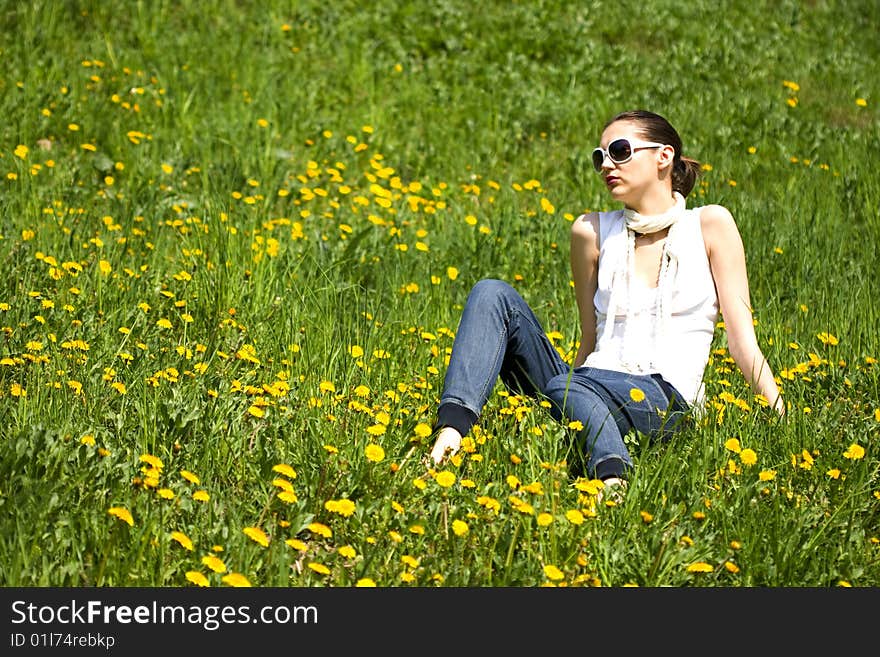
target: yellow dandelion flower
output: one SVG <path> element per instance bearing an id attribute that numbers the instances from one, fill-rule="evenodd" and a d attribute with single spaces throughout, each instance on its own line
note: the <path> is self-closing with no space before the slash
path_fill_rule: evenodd
<path id="1" fill-rule="evenodd" d="M 454 520 L 452 524 L 452 529 L 454 534 L 459 537 L 464 536 L 469 532 L 469 526 L 464 521 L 458 520 Z"/>
<path id="2" fill-rule="evenodd" d="M 298 498 L 294 491 L 285 490 L 278 493 L 276 496 L 284 502 L 289 504 L 293 504 L 297 502 Z"/>
<path id="3" fill-rule="evenodd" d="M 552 523 L 554 519 L 552 515 L 546 512 L 542 512 L 537 516 L 536 520 L 538 525 L 542 527 L 546 527 Z"/>
<path id="4" fill-rule="evenodd" d="M 642 510 L 641 512 L 640 510 L 640 515 L 644 523 L 649 524 L 653 519 L 653 515 L 650 513 L 646 511 Z"/>
<path id="5" fill-rule="evenodd" d="M 372 436 L 377 437 L 385 434 L 387 430 L 387 424 L 378 423 L 371 426 L 366 429 L 367 433 Z"/>
<path id="6" fill-rule="evenodd" d="M 83 435 L 80 440 L 81 444 L 91 446 L 95 446 L 95 441 L 94 436 L 90 435 Z"/>
<path id="7" fill-rule="evenodd" d="M 216 573 L 224 573 L 227 569 L 225 563 L 217 557 L 212 555 L 206 555 L 201 558 L 201 563 Z"/>
<path id="8" fill-rule="evenodd" d="M 432 432 L 432 429 L 430 425 L 425 423 L 418 423 L 414 430 L 415 435 L 421 438 L 424 438 L 430 436 Z"/>
<path id="9" fill-rule="evenodd" d="M 764 470 L 759 473 L 759 481 L 769 481 L 775 478 L 777 473 L 773 470 Z"/>
<path id="10" fill-rule="evenodd" d="M 349 499 L 344 498 L 339 500 L 327 500 L 324 505 L 327 510 L 349 518 L 354 512 L 356 507 L 354 502 Z"/>
<path id="11" fill-rule="evenodd" d="M 409 527 L 409 531 L 414 534 L 419 535 L 423 535 L 425 534 L 425 530 L 423 526 L 421 525 L 413 525 Z"/>
<path id="12" fill-rule="evenodd" d="M 361 578 L 356 582 L 355 587 L 363 587 L 374 588 L 377 586 L 375 581 L 370 578 Z"/>
<path id="13" fill-rule="evenodd" d="M 325 538 L 329 538 L 332 536 L 332 532 L 329 527 L 321 523 L 313 522 L 308 525 L 307 528 L 308 530 Z"/>
<path id="14" fill-rule="evenodd" d="M 737 565 L 729 561 L 725 561 L 723 565 L 726 570 L 733 574 L 739 573 L 740 569 Z"/>
<path id="15" fill-rule="evenodd" d="M 330 575 L 330 569 L 323 564 L 316 562 L 309 562 L 308 567 L 315 572 L 321 575 Z"/>
<path id="16" fill-rule="evenodd" d="M 183 533 L 179 531 L 171 531 L 171 538 L 179 543 L 181 546 L 190 551 L 194 550 L 193 544 L 191 540 L 188 536 Z"/>
<path id="17" fill-rule="evenodd" d="M 354 358 L 360 358 L 365 354 L 364 350 L 361 346 L 357 345 L 353 345 L 349 347 L 349 354 Z"/>
<path id="18" fill-rule="evenodd" d="M 645 393 L 641 389 L 637 388 L 631 388 L 629 392 L 630 397 L 634 402 L 639 403 L 645 399 Z"/>
<path id="19" fill-rule="evenodd" d="M 284 464 L 278 464 L 272 467 L 272 471 L 286 476 L 291 479 L 295 479 L 297 477 L 297 473 L 295 471 L 290 465 Z"/>
<path id="20" fill-rule="evenodd" d="M 180 473 L 183 478 L 189 482 L 197 485 L 201 483 L 197 475 L 187 470 L 181 470 Z"/>
<path id="21" fill-rule="evenodd" d="M 270 539 L 262 530 L 256 527 L 246 527 L 242 530 L 248 537 L 263 547 L 267 547 Z"/>
<path id="22" fill-rule="evenodd" d="M 582 512 L 576 509 L 572 509 L 565 512 L 565 516 L 568 521 L 572 524 L 577 526 L 582 524 L 586 520 Z"/>
<path id="23" fill-rule="evenodd" d="M 108 509 L 108 513 L 127 523 L 129 526 L 133 526 L 133 518 L 131 514 L 128 510 L 123 507 L 112 507 Z"/>
<path id="24" fill-rule="evenodd" d="M 436 483 L 440 486 L 444 488 L 450 487 L 455 483 L 456 479 L 455 474 L 446 470 L 444 470 L 435 474 L 434 478 Z"/>
<path id="25" fill-rule="evenodd" d="M 229 573 L 222 578 L 222 581 L 226 584 L 233 587 L 251 587 L 252 585 L 248 579 L 244 575 L 237 573 Z"/>
<path id="26" fill-rule="evenodd" d="M 210 584 L 207 578 L 201 573 L 197 571 L 187 571 L 185 575 L 186 579 L 192 583 L 196 585 L 202 587 L 209 587 Z"/>
<path id="27" fill-rule="evenodd" d="M 866 99 L 862 98 L 858 98 L 855 100 L 855 104 L 860 107 L 866 107 L 867 103 Z"/>
<path id="28" fill-rule="evenodd" d="M 724 447 L 728 450 L 738 454 L 741 452 L 741 448 L 740 441 L 736 438 L 730 438 L 724 443 Z"/>
<path id="29" fill-rule="evenodd" d="M 554 565 L 548 564 L 543 567 L 544 574 L 547 578 L 553 581 L 558 581 L 564 579 L 564 573 L 558 568 Z"/>
<path id="30" fill-rule="evenodd" d="M 704 562 L 696 562 L 687 566 L 687 572 L 694 573 L 708 573 L 713 571 L 713 567 L 709 564 Z"/>
<path id="31" fill-rule="evenodd" d="M 285 540 L 285 543 L 292 548 L 299 551 L 303 552 L 307 550 L 307 544 L 301 540 L 293 538 Z"/>
<path id="32" fill-rule="evenodd" d="M 210 498 L 208 493 L 204 490 L 199 490 L 194 492 L 192 496 L 194 500 L 202 502 L 207 502 Z"/>
<path id="33" fill-rule="evenodd" d="M 829 470 L 825 473 L 831 478 L 834 479 L 839 479 L 841 472 L 838 468 L 833 468 Z"/>
<path id="34" fill-rule="evenodd" d="M 139 457 L 139 461 L 146 463 L 152 467 L 161 470 L 164 466 L 163 462 L 159 458 L 154 456 L 150 454 L 144 454 Z"/>
<path id="35" fill-rule="evenodd" d="M 855 460 L 862 459 L 865 455 L 865 449 L 861 446 L 855 443 L 850 445 L 848 449 L 843 453 L 844 458 Z"/>
<path id="36" fill-rule="evenodd" d="M 337 549 L 338 553 L 345 558 L 349 559 L 353 559 L 357 556 L 357 552 L 353 547 L 349 545 L 344 545 Z"/>
<path id="37" fill-rule="evenodd" d="M 757 455 L 755 451 L 749 448 L 746 448 L 740 452 L 739 456 L 743 464 L 748 465 L 754 465 L 757 461 Z"/>
<path id="38" fill-rule="evenodd" d="M 161 488 L 156 491 L 158 495 L 164 499 L 170 500 L 175 498 L 175 494 L 171 489 L 165 488 Z"/>
<path id="39" fill-rule="evenodd" d="M 382 461 L 385 457 L 384 449 L 379 444 L 371 443 L 365 447 L 364 453 L 367 460 L 378 463 Z M 385 425 L 378 425 L 383 426 L 383 430 Z"/>

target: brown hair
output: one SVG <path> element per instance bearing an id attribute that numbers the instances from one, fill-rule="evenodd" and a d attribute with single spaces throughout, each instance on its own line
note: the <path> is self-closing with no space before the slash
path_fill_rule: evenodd
<path id="1" fill-rule="evenodd" d="M 676 129 L 663 117 L 655 113 L 644 110 L 629 110 L 616 115 L 605 124 L 604 129 L 617 121 L 629 121 L 639 124 L 639 131 L 648 140 L 670 145 L 674 148 L 675 153 L 673 161 L 672 178 L 672 189 L 686 198 L 693 188 L 701 172 L 700 162 L 682 155 L 682 141 Z"/>

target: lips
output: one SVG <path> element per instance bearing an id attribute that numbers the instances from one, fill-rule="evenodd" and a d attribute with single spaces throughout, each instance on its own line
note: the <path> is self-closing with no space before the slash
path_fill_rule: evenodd
<path id="1" fill-rule="evenodd" d="M 619 182 L 619 178 L 615 176 L 610 176 L 610 175 L 605 178 L 605 182 L 607 187 L 612 187 Z"/>

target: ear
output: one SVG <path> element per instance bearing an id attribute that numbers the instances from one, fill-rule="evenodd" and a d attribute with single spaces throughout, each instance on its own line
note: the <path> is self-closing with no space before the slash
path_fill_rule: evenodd
<path id="1" fill-rule="evenodd" d="M 658 164 L 661 169 L 668 167 L 672 167 L 676 150 L 670 145 L 666 145 L 659 149 L 658 150 Z"/>

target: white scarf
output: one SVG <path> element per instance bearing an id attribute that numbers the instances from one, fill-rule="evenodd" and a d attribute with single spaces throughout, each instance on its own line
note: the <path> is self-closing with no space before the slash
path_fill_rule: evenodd
<path id="1" fill-rule="evenodd" d="M 654 215 L 642 215 L 634 210 L 629 208 L 624 208 L 624 215 L 627 228 L 630 230 L 640 234 L 650 234 L 664 229 L 672 225 L 679 217 L 685 209 L 685 199 L 678 191 L 674 192 L 675 205 L 662 214 Z"/>
<path id="2" fill-rule="evenodd" d="M 628 207 L 623 210 L 627 233 L 627 245 L 625 255 L 617 264 L 613 273 L 611 287 L 603 332 L 597 347 L 605 346 L 611 340 L 621 294 L 626 294 L 627 314 L 621 352 L 618 356 L 619 362 L 631 371 L 642 372 L 656 371 L 660 345 L 665 334 L 670 312 L 672 284 L 678 269 L 678 261 L 675 251 L 675 224 L 683 215 L 686 210 L 685 198 L 679 193 L 674 191 L 675 205 L 667 211 L 658 215 L 642 215 Z M 670 229 L 663 246 L 658 277 L 656 314 L 659 324 L 655 336 L 657 340 L 651 352 L 651 359 L 647 365 L 630 361 L 631 351 L 628 347 L 628 328 L 633 320 L 632 315 L 631 283 L 635 258 L 635 233 L 648 234 L 668 228 Z"/>

